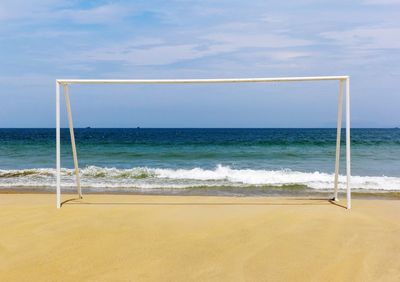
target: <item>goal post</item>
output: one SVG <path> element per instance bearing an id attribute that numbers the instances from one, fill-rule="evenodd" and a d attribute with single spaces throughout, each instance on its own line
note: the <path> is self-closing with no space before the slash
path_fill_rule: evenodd
<path id="1" fill-rule="evenodd" d="M 62 85 L 65 99 L 71 143 L 77 191 L 79 198 L 82 198 L 78 161 L 75 142 L 74 131 L 71 108 L 69 97 L 69 85 L 74 84 L 201 84 L 224 83 L 270 83 L 293 82 L 318 81 L 339 81 L 338 109 L 336 143 L 335 168 L 333 200 L 338 202 L 338 189 L 340 162 L 341 131 L 342 125 L 343 94 L 345 93 L 345 99 L 346 109 L 345 107 L 346 135 L 345 141 L 346 147 L 346 195 L 347 197 L 346 208 L 351 210 L 351 189 L 350 185 L 351 177 L 350 131 L 350 80 L 349 76 L 315 76 L 313 77 L 287 77 L 265 78 L 237 78 L 215 79 L 57 79 L 56 82 L 56 204 L 57 208 L 61 208 L 61 154 L 60 131 L 60 89 Z"/>

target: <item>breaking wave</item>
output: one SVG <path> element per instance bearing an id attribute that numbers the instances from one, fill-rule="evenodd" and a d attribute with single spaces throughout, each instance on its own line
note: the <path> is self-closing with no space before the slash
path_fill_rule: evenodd
<path id="1" fill-rule="evenodd" d="M 161 189 L 201 187 L 252 187 L 257 186 L 283 187 L 296 185 L 321 190 L 332 189 L 333 185 L 334 175 L 321 172 L 303 172 L 288 170 L 270 170 L 236 169 L 226 166 L 219 165 L 213 169 L 196 168 L 186 169 L 153 168 L 145 167 L 136 167 L 129 169 L 123 169 L 89 166 L 80 170 L 82 187 L 94 188 L 98 190 L 114 188 Z M 4 188 L 21 187 L 55 187 L 56 169 L 46 168 L 38 169 L 10 170 L 0 170 L 0 187 Z M 383 176 L 352 176 L 351 187 L 355 189 L 394 191 L 400 191 L 400 178 Z M 63 187 L 74 187 L 73 170 L 62 168 L 61 173 Z M 346 177 L 341 175 L 339 179 L 339 188 L 344 190 Z"/>

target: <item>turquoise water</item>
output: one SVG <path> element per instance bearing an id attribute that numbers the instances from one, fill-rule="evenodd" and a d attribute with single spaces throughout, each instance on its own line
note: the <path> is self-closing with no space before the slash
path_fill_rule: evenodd
<path id="1" fill-rule="evenodd" d="M 164 190 L 196 188 L 221 188 L 248 191 L 252 188 L 257 189 L 300 187 L 313 190 L 326 190 L 332 188 L 335 156 L 336 129 L 76 129 L 75 133 L 83 187 L 98 191 Z M 0 129 L 0 187 L 38 187 L 52 189 L 54 185 L 55 149 L 55 129 Z M 351 134 L 353 188 L 368 191 L 400 191 L 400 129 L 353 129 Z M 68 129 L 62 129 L 62 179 L 66 189 L 72 189 L 73 183 L 71 154 Z M 344 157 L 344 131 L 342 131 L 342 151 L 341 174 L 345 174 Z M 341 187 L 344 187 L 345 178 L 341 177 Z"/>

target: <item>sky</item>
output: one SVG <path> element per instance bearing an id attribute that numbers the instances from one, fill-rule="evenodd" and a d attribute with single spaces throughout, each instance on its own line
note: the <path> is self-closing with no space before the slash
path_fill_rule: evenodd
<path id="1" fill-rule="evenodd" d="M 216 1 L 152 0 L 142 1 L 0 0 L 0 127 L 55 127 L 55 79 L 61 78 L 221 78 L 336 75 L 349 75 L 351 79 L 351 123 L 353 127 L 400 127 L 400 0 L 317 1 L 311 0 L 283 1 Z M 75 127 L 336 127 L 338 84 L 330 82 L 284 84 L 250 84 L 142 86 L 71 86 L 70 92 Z M 63 103 L 62 126 L 67 126 Z"/>

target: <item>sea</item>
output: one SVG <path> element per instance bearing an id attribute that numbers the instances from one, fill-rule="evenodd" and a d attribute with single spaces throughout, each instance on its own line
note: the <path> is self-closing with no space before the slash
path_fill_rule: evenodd
<path id="1" fill-rule="evenodd" d="M 334 181 L 336 129 L 330 128 L 319 129 L 285 128 L 240 129 L 236 128 L 111 128 L 76 128 L 75 135 L 83 193 L 117 193 L 248 196 L 257 195 L 304 195 L 332 193 Z M 0 190 L 42 191 L 55 191 L 55 129 L 0 129 Z M 400 129 L 360 129 L 356 128 L 351 130 L 351 186 L 354 193 L 400 195 Z M 66 127 L 61 132 L 62 191 L 66 193 L 75 191 L 75 181 L 69 131 Z M 346 186 L 345 168 L 345 130 L 342 135 L 339 187 L 342 193 Z"/>

